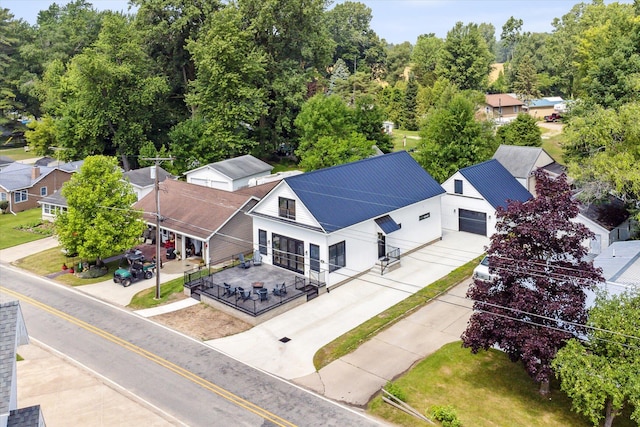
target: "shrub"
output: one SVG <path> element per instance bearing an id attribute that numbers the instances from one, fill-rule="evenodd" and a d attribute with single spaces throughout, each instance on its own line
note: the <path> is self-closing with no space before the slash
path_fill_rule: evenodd
<path id="1" fill-rule="evenodd" d="M 441 422 L 444 427 L 461 427 L 462 423 L 458 419 L 455 410 L 452 406 L 433 406 L 431 410 L 432 417 Z"/>
<path id="2" fill-rule="evenodd" d="M 4 212 L 5 214 L 9 206 L 9 201 L 5 200 L 1 201 L 0 202 L 0 211 Z"/>
<path id="3" fill-rule="evenodd" d="M 398 385 L 391 382 L 389 382 L 385 385 L 384 389 L 392 395 L 401 401 L 406 402 L 406 394 Z"/>

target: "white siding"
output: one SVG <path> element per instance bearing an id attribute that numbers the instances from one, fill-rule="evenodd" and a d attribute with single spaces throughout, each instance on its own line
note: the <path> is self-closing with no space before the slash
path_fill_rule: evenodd
<path id="1" fill-rule="evenodd" d="M 308 278 L 310 269 L 309 250 L 310 244 L 318 245 L 320 252 L 320 267 L 324 274 L 324 279 L 329 287 L 374 267 L 378 259 L 378 232 L 382 231 L 372 218 L 363 222 L 327 235 L 321 232 L 307 229 L 272 219 L 254 216 L 253 221 L 253 233 L 254 249 L 258 249 L 258 230 L 265 230 L 267 234 L 267 255 L 263 257 L 263 262 L 272 264 L 272 237 L 273 233 L 304 241 L 305 269 L 304 275 Z M 402 228 L 386 236 L 386 245 L 401 248 L 401 254 L 442 237 L 440 196 L 388 213 Z M 329 246 L 345 240 L 346 266 L 329 274 L 328 267 Z M 267 199 L 263 199 L 255 212 L 266 213 L 273 209 L 277 209 L 277 201 L 275 208 L 262 205 Z M 269 194 L 277 199 L 278 193 L 286 197 L 287 191 Z M 429 212 L 429 218 L 420 221 L 418 217 Z"/>
<path id="2" fill-rule="evenodd" d="M 487 236 L 490 237 L 495 231 L 496 219 L 495 210 L 488 202 L 483 199 L 477 199 L 451 194 L 447 194 L 443 197 L 442 204 L 442 228 L 459 231 L 459 210 L 462 209 L 485 213 L 487 217 Z"/>
<path id="3" fill-rule="evenodd" d="M 214 170 L 207 167 L 201 169 L 186 173 L 187 182 L 207 187 L 214 188 L 226 191 L 233 191 L 233 186 L 231 180 L 227 177 Z"/>
<path id="4" fill-rule="evenodd" d="M 282 182 L 269 193 L 256 207 L 255 212 L 264 215 L 275 217 L 279 217 L 279 197 L 282 197 L 295 200 L 295 205 L 296 215 L 295 222 L 299 224 L 319 228 L 319 224 L 300 200 L 298 200 L 295 194 L 285 182 Z"/>
<path id="5" fill-rule="evenodd" d="M 445 190 L 447 194 L 455 194 L 455 180 L 461 180 L 463 183 L 463 191 L 462 196 L 474 198 L 479 199 L 483 199 L 482 195 L 468 182 L 460 172 L 456 172 L 453 176 L 446 180 L 442 185 Z"/>

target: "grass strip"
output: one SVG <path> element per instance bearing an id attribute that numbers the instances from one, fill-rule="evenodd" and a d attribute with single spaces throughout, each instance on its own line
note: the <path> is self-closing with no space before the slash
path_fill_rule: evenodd
<path id="1" fill-rule="evenodd" d="M 41 218 L 42 213 L 41 209 L 37 208 L 17 213 L 16 215 L 10 213 L 0 214 L 0 249 L 4 249 L 8 248 L 47 237 L 47 235 L 37 232 L 28 231 L 27 229 L 43 222 Z"/>
<path id="2" fill-rule="evenodd" d="M 482 257 L 481 256 L 454 270 L 448 275 L 436 281 L 384 311 L 375 316 L 329 343 L 317 351 L 313 359 L 314 367 L 318 370 L 341 357 L 350 353 L 377 334 L 426 304 L 434 298 L 447 291 L 470 276 Z"/>
<path id="3" fill-rule="evenodd" d="M 165 304 L 172 295 L 179 293 L 183 293 L 184 285 L 184 277 L 179 277 L 160 285 L 160 299 L 155 300 L 155 286 L 151 288 L 141 291 L 133 297 L 128 307 L 136 310 L 154 307 L 160 305 Z"/>

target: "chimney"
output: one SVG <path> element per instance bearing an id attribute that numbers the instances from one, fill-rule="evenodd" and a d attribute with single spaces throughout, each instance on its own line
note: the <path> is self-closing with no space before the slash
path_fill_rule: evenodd
<path id="1" fill-rule="evenodd" d="M 155 179 L 156 177 L 156 166 L 151 166 L 150 169 L 150 177 L 151 179 Z"/>
<path id="2" fill-rule="evenodd" d="M 34 166 L 32 170 L 31 177 L 32 180 L 34 180 L 40 176 L 40 170 L 39 166 Z"/>

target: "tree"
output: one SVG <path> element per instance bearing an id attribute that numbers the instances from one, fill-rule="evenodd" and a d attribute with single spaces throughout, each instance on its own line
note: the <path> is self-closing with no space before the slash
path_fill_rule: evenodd
<path id="1" fill-rule="evenodd" d="M 415 46 L 411 54 L 412 67 L 412 71 L 420 84 L 424 86 L 432 86 L 437 77 L 435 72 L 440 54 L 444 41 L 431 33 L 425 34 L 419 36 Z"/>
<path id="2" fill-rule="evenodd" d="M 372 146 L 374 142 L 368 140 L 359 130 L 354 119 L 354 112 L 336 95 L 327 96 L 319 94 L 311 98 L 303 105 L 302 109 L 295 122 L 300 137 L 300 141 L 296 153 L 300 159 L 300 166 L 307 170 L 318 169 L 361 159 L 367 157 L 373 153 Z"/>
<path id="3" fill-rule="evenodd" d="M 515 81 L 513 83 L 513 90 L 524 103 L 524 104 L 528 106 L 532 99 L 540 98 L 541 94 L 538 88 L 538 86 L 536 70 L 530 58 L 524 56 L 518 65 Z"/>
<path id="4" fill-rule="evenodd" d="M 415 78 L 411 75 L 408 80 L 405 93 L 404 105 L 402 119 L 400 122 L 400 127 L 409 130 L 414 131 L 418 130 L 418 125 L 416 116 L 417 108 L 417 98 L 419 87 Z"/>
<path id="5" fill-rule="evenodd" d="M 461 22 L 457 22 L 453 29 L 448 32 L 436 67 L 436 74 L 453 82 L 461 89 L 484 90 L 494 57 L 489 50 L 485 41 L 476 24 L 469 24 L 465 25 Z"/>
<path id="6" fill-rule="evenodd" d="M 149 139 L 147 135 L 153 130 L 155 121 L 154 106 L 161 102 L 168 89 L 165 78 L 153 75 L 150 60 L 142 49 L 139 36 L 124 16 L 113 14 L 105 16 L 98 40 L 92 47 L 73 57 L 64 75 L 56 81 L 59 85 L 48 92 L 60 97 L 54 104 L 53 112 L 58 120 L 56 140 L 68 150 L 70 156 L 79 158 L 92 154 L 102 154 L 119 155 L 126 171 L 130 169 L 130 158 L 137 155 L 141 146 Z"/>
<path id="7" fill-rule="evenodd" d="M 528 114 L 521 113 L 512 121 L 497 128 L 496 137 L 498 144 L 539 147 L 542 145 L 541 131 L 535 119 Z"/>
<path id="8" fill-rule="evenodd" d="M 534 174 L 537 197 L 526 202 L 510 202 L 506 209 L 498 207 L 496 229 L 487 252 L 490 273 L 497 275 L 490 281 L 475 280 L 468 290 L 467 296 L 474 301 L 474 311 L 462 338 L 464 347 L 470 347 L 473 353 L 496 346 L 503 350 L 513 362 L 522 361 L 528 374 L 539 383 L 541 394 L 547 394 L 552 373 L 551 363 L 557 352 L 571 338 L 585 332 L 582 326 L 587 319 L 585 290 L 604 280 L 600 273 L 586 257 L 587 249 L 582 243 L 594 235 L 584 225 L 571 221 L 578 213 L 578 204 L 572 198 L 571 189 L 564 175 L 554 179 L 539 168 Z"/>
<path id="9" fill-rule="evenodd" d="M 354 122 L 358 132 L 364 135 L 365 139 L 374 143 L 382 152 L 387 153 L 392 152 L 394 147 L 391 136 L 382 131 L 385 119 L 385 115 L 381 108 L 375 103 L 375 99 L 369 95 L 358 97 L 353 113 Z"/>
<path id="10" fill-rule="evenodd" d="M 442 182 L 449 177 L 459 169 L 489 159 L 495 150 L 493 131 L 489 122 L 476 122 L 474 115 L 476 103 L 469 99 L 469 95 L 459 92 L 454 94 L 452 98 L 442 99 L 428 114 L 420 134 L 418 161 L 437 181 Z"/>
<path id="11" fill-rule="evenodd" d="M 18 24 L 13 18 L 8 9 L 0 8 L 0 126 L 9 121 L 5 116 L 10 111 L 21 110 L 21 104 L 16 101 L 17 93 L 17 88 L 15 76 L 11 76 L 9 72 L 15 60 L 18 49 L 19 41 L 15 36 L 15 30 Z"/>
<path id="12" fill-rule="evenodd" d="M 386 53 L 387 58 L 386 65 L 385 81 L 389 83 L 392 87 L 399 80 L 404 78 L 405 69 L 410 65 L 410 62 L 416 62 L 411 59 L 413 54 L 412 46 L 410 42 L 404 42 L 399 44 L 391 44 L 387 46 Z"/>
<path id="13" fill-rule="evenodd" d="M 589 313 L 588 329 L 585 340 L 571 339 L 564 348 L 559 350 L 552 364 L 557 377 L 561 382 L 561 387 L 571 399 L 574 411 L 587 416 L 596 427 L 604 418 L 603 427 L 611 427 L 614 419 L 626 407 L 633 407 L 631 418 L 640 424 L 640 378 L 637 374 L 640 370 L 640 349 L 637 344 L 640 340 L 640 294 L 626 294 L 618 295 L 600 295 Z"/>
<path id="14" fill-rule="evenodd" d="M 345 99 L 345 91 L 351 92 L 348 86 L 348 80 L 350 76 L 350 73 L 345 63 L 342 59 L 338 59 L 333 66 L 329 82 L 329 86 L 327 92 L 328 95 L 335 94 L 339 94 Z"/>
<path id="15" fill-rule="evenodd" d="M 115 157 L 97 156 L 88 156 L 77 173 L 73 174 L 70 180 L 62 186 L 62 194 L 67 200 L 68 210 L 59 213 L 55 221 L 55 231 L 62 246 L 70 252 L 77 252 L 81 258 L 91 259 L 102 258 L 131 248 L 137 243 L 145 227 L 141 213 L 130 208 L 137 198 L 131 185 L 124 181 L 121 169 L 119 168 Z"/>
<path id="16" fill-rule="evenodd" d="M 196 142 L 203 147 L 196 150 L 197 160 L 204 164 L 248 153 L 256 143 L 248 133 L 257 126 L 261 116 L 266 112 L 266 92 L 263 88 L 265 80 L 265 67 L 266 57 L 253 41 L 253 33 L 243 28 L 242 17 L 235 7 L 227 7 L 209 18 L 208 27 L 199 40 L 189 42 L 188 49 L 192 54 L 196 65 L 197 79 L 192 83 L 191 90 L 187 96 L 187 102 L 202 119 L 203 129 L 197 129 L 204 139 Z M 180 151 L 189 151 L 189 146 L 175 147 L 188 141 L 179 141 L 171 147 Z"/>
<path id="17" fill-rule="evenodd" d="M 513 56 L 513 53 L 521 37 L 521 31 L 523 23 L 523 19 L 517 19 L 512 16 L 505 22 L 502 28 L 501 39 L 503 43 L 502 44 L 503 50 L 504 48 L 506 52 L 506 58 L 508 62 Z"/>

